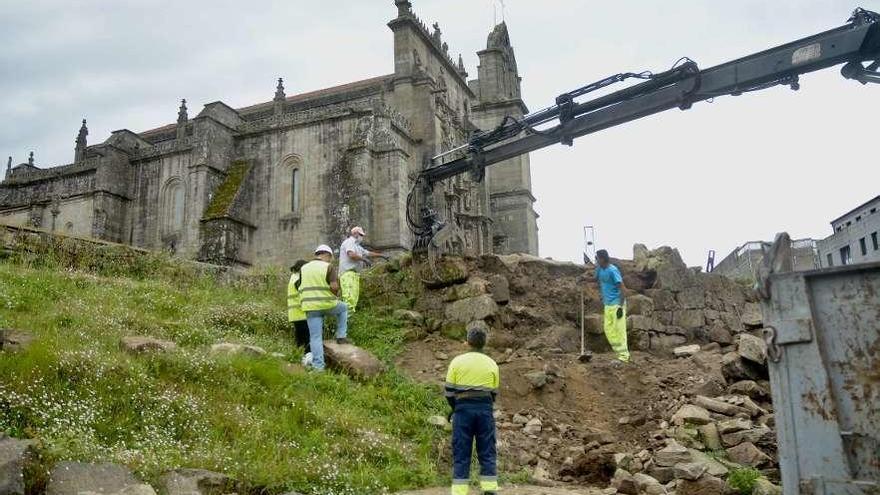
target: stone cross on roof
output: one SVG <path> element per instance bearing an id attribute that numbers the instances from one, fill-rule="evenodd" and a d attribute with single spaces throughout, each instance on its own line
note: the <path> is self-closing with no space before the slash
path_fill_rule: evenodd
<path id="1" fill-rule="evenodd" d="M 8 158 L 7 167 L 7 171 L 8 173 L 11 169 L 12 165 L 12 156 L 10 156 Z"/>
<path id="2" fill-rule="evenodd" d="M 395 0 L 395 4 L 398 9 L 398 16 L 400 17 L 412 14 L 412 3 L 408 0 Z"/>
<path id="3" fill-rule="evenodd" d="M 34 152 L 32 151 L 30 151 L 28 161 L 28 165 L 32 166 L 33 168 L 34 164 Z"/>

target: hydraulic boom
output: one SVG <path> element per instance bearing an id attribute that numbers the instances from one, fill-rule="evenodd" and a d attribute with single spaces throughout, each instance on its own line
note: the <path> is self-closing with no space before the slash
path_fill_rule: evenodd
<path id="1" fill-rule="evenodd" d="M 436 156 L 420 174 L 415 187 L 421 189 L 424 204 L 416 206 L 412 192 L 408 202 L 408 220 L 416 238 L 416 251 L 428 248 L 442 249 L 444 224 L 430 204 L 430 193 L 437 182 L 468 172 L 478 181 L 483 179 L 487 166 L 558 143 L 572 145 L 575 138 L 674 108 L 686 110 L 695 103 L 726 95 L 735 95 L 782 85 L 799 90 L 799 75 L 840 65 L 843 77 L 863 83 L 880 83 L 880 14 L 858 8 L 843 26 L 710 68 L 701 70 L 694 61 L 684 57 L 668 71 L 655 74 L 648 72 L 618 74 L 557 97 L 555 105 L 519 118 L 507 117 L 494 129 L 474 132 L 467 143 Z M 576 102 L 575 98 L 629 79 L 639 79 L 644 81 L 627 88 L 583 102 Z"/>

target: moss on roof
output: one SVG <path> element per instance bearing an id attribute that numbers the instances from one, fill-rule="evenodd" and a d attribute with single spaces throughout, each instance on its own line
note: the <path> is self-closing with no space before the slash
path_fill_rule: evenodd
<path id="1" fill-rule="evenodd" d="M 250 161 L 242 160 L 238 160 L 233 162 L 227 172 L 227 176 L 217 189 L 210 203 L 206 209 L 203 216 L 203 220 L 215 219 L 230 216 L 232 207 L 246 176 L 251 167 Z"/>

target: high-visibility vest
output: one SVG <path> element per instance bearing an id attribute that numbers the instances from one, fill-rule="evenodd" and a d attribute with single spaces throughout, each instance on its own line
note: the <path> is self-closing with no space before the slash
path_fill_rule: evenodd
<path id="1" fill-rule="evenodd" d="M 296 287 L 296 282 L 300 280 L 300 273 L 293 273 L 290 278 L 288 286 L 287 302 L 288 306 L 288 318 L 289 322 L 301 321 L 306 320 L 306 316 L 301 306 L 301 297 L 299 292 Z"/>
<path id="2" fill-rule="evenodd" d="M 494 398 L 499 386 L 500 379 L 499 368 L 496 362 L 486 355 L 480 352 L 469 352 L 455 357 L 450 364 L 446 378 L 445 389 L 447 396 L 454 396 L 464 392 L 484 392 Z"/>
<path id="3" fill-rule="evenodd" d="M 327 281 L 327 276 L 330 264 L 321 260 L 313 260 L 302 267 L 301 274 L 302 280 L 299 291 L 301 295 L 301 306 L 303 311 L 317 311 L 334 308 L 338 303 L 338 298 L 330 289 L 329 283 Z"/>

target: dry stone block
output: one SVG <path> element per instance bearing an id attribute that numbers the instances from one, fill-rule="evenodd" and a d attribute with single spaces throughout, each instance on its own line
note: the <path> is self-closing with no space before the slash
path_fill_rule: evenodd
<path id="1" fill-rule="evenodd" d="M 700 352 L 701 348 L 699 344 L 691 344 L 693 345 L 680 346 L 673 349 L 674 356 L 679 357 L 688 357 Z"/>
<path id="2" fill-rule="evenodd" d="M 753 399 L 759 399 L 759 400 L 768 398 L 770 395 L 769 391 L 753 380 L 743 380 L 734 383 L 728 387 L 728 393 L 733 394 L 745 395 Z"/>
<path id="3" fill-rule="evenodd" d="M 465 282 L 469 276 L 469 272 L 466 263 L 461 258 L 453 257 L 445 257 L 435 263 L 434 270 L 429 263 L 420 263 L 419 273 L 419 277 L 428 288 L 437 289 Z"/>
<path id="4" fill-rule="evenodd" d="M 762 477 L 757 480 L 756 481 L 751 495 L 782 495 L 782 488 L 776 485 L 775 485 L 765 478 Z"/>
<path id="5" fill-rule="evenodd" d="M 675 442 L 654 453 L 654 461 L 657 466 L 664 467 L 672 467 L 679 463 L 692 461 L 687 448 L 676 443 Z M 656 477 L 658 476 L 652 473 L 652 476 Z"/>
<path id="6" fill-rule="evenodd" d="M 382 373 L 385 369 L 385 365 L 372 354 L 370 352 L 351 344 L 339 344 L 334 341 L 324 341 L 324 350 L 327 361 L 331 367 L 342 370 L 356 377 L 368 378 L 372 378 Z"/>
<path id="7" fill-rule="evenodd" d="M 617 493 L 629 495 L 638 495 L 639 491 L 638 485 L 634 477 L 628 472 L 622 469 L 617 469 L 615 472 L 611 482 L 612 486 L 617 489 Z"/>
<path id="8" fill-rule="evenodd" d="M 221 495 L 236 492 L 235 481 L 223 474 L 200 469 L 178 469 L 164 474 L 159 478 L 157 486 L 160 495 Z"/>
<path id="9" fill-rule="evenodd" d="M 733 335 L 726 325 L 720 321 L 715 321 L 710 325 L 708 332 L 708 339 L 713 342 L 716 342 L 722 345 L 728 345 L 733 343 Z"/>
<path id="10" fill-rule="evenodd" d="M 694 449 L 689 449 L 689 453 L 691 454 L 692 462 L 702 464 L 706 466 L 706 473 L 713 476 L 726 476 L 729 470 L 720 462 L 714 459 L 702 451 Z"/>
<path id="11" fill-rule="evenodd" d="M 748 360 L 742 359 L 740 355 L 736 352 L 731 352 L 722 356 L 722 372 L 724 376 L 728 381 L 750 380 L 757 380 L 761 379 L 765 372 L 761 365 Z"/>
<path id="12" fill-rule="evenodd" d="M 482 320 L 497 315 L 498 307 L 491 295 L 486 294 L 478 296 L 462 299 L 454 302 L 446 308 L 446 318 L 451 321 L 461 323 L 468 323 L 475 320 Z"/>
<path id="13" fill-rule="evenodd" d="M 93 464 L 64 461 L 56 464 L 49 474 L 49 480 L 46 487 L 46 495 L 79 495 L 85 492 L 90 492 L 104 494 L 117 494 L 134 490 L 138 492 L 153 492 L 152 488 L 145 486 L 125 467 L 114 464 Z"/>
<path id="14" fill-rule="evenodd" d="M 740 317 L 742 324 L 748 327 L 760 327 L 763 323 L 763 317 L 759 303 L 749 302 L 744 304 Z"/>
<path id="15" fill-rule="evenodd" d="M 751 429 L 753 425 L 751 420 L 743 418 L 734 418 L 722 421 L 717 423 L 718 432 L 723 435 L 743 430 Z"/>
<path id="16" fill-rule="evenodd" d="M 674 311 L 673 316 L 673 325 L 687 329 L 693 329 L 703 327 L 705 324 L 705 319 L 702 311 L 694 309 L 683 309 Z"/>
<path id="17" fill-rule="evenodd" d="M 765 364 L 767 353 L 767 346 L 763 339 L 750 334 L 744 333 L 739 336 L 738 350 L 737 351 L 739 355 L 743 358 L 758 364 Z"/>
<path id="18" fill-rule="evenodd" d="M 0 435 L 0 494 L 7 495 L 24 495 L 25 491 L 24 478 L 24 472 L 27 465 L 32 458 L 33 452 L 33 448 L 36 442 L 32 440 L 23 440 L 11 438 L 3 438 Z"/>
<path id="19" fill-rule="evenodd" d="M 146 336 L 126 336 L 121 339 L 120 344 L 120 348 L 125 351 L 133 354 L 137 354 L 153 352 L 167 352 L 175 350 L 177 347 L 175 343 Z"/>
<path id="20" fill-rule="evenodd" d="M 627 328 L 632 330 L 641 331 L 646 331 L 655 329 L 657 326 L 656 322 L 651 318 L 646 316 L 638 315 L 629 315 L 627 318 Z"/>
<path id="21" fill-rule="evenodd" d="M 219 343 L 211 346 L 210 351 L 214 355 L 219 355 L 223 354 L 228 355 L 235 355 L 242 354 L 257 357 L 268 354 L 263 348 L 256 346 L 233 343 Z"/>
<path id="22" fill-rule="evenodd" d="M 537 418 L 533 418 L 527 422 L 523 429 L 524 433 L 531 435 L 537 435 L 541 433 L 543 426 L 541 420 Z"/>
<path id="23" fill-rule="evenodd" d="M 772 459 L 750 442 L 744 442 L 734 447 L 727 449 L 728 458 L 735 463 L 755 467 L 760 467 L 771 462 Z"/>
<path id="24" fill-rule="evenodd" d="M 766 426 L 760 425 L 757 427 L 738 431 L 722 435 L 722 442 L 725 447 L 732 447 L 745 442 L 759 443 L 773 440 L 773 432 Z"/>
<path id="25" fill-rule="evenodd" d="M 489 292 L 489 282 L 481 278 L 471 277 L 466 282 L 448 287 L 445 292 L 444 297 L 444 302 L 452 302 L 467 298 L 480 296 Z"/>
<path id="26" fill-rule="evenodd" d="M 33 336 L 26 332 L 12 329 L 0 329 L 0 351 L 9 352 L 20 352 L 25 350 L 30 346 L 34 339 Z"/>
<path id="27" fill-rule="evenodd" d="M 510 300 L 510 295 L 509 280 L 504 276 L 499 274 L 489 275 L 488 280 L 492 296 L 496 303 L 501 304 L 507 304 Z"/>
<path id="28" fill-rule="evenodd" d="M 738 414 L 743 414 L 750 415 L 749 411 L 744 408 L 718 400 L 709 398 L 704 396 L 698 395 L 694 400 L 694 404 L 714 412 L 730 416 L 734 416 Z"/>
<path id="29" fill-rule="evenodd" d="M 705 474 L 698 479 L 693 481 L 689 480 L 681 480 L 677 486 L 675 493 L 678 495 L 727 495 L 729 489 L 725 481 L 717 477 Z"/>
<path id="30" fill-rule="evenodd" d="M 584 318 L 584 327 L 585 333 L 593 334 L 598 335 L 604 335 L 604 319 L 603 315 L 597 314 L 587 314 Z"/>
<path id="31" fill-rule="evenodd" d="M 393 316 L 397 319 L 402 321 L 411 323 L 415 325 L 420 326 L 425 322 L 424 316 L 420 312 L 412 310 L 400 309 L 394 310 Z"/>
<path id="32" fill-rule="evenodd" d="M 672 421 L 674 425 L 695 424 L 699 425 L 711 422 L 711 418 L 707 410 L 698 406 L 690 404 L 685 404 L 672 416 Z"/>
<path id="33" fill-rule="evenodd" d="M 673 466 L 674 474 L 677 479 L 695 480 L 699 478 L 702 474 L 706 472 L 708 468 L 706 464 L 695 462 L 688 462 L 684 463 L 678 463 Z"/>
<path id="34" fill-rule="evenodd" d="M 721 438 L 716 423 L 709 423 L 704 425 L 699 426 L 698 429 L 702 443 L 710 450 L 718 450 L 722 448 Z"/>
<path id="35" fill-rule="evenodd" d="M 705 296 L 705 292 L 703 288 L 699 286 L 695 286 L 684 289 L 676 295 L 676 300 L 677 298 L 680 307 L 684 309 L 701 309 L 705 307 L 706 303 Z"/>
<path id="36" fill-rule="evenodd" d="M 650 297 L 639 294 L 629 296 L 626 300 L 627 312 L 631 315 L 653 316 L 654 308 L 654 302 Z"/>

